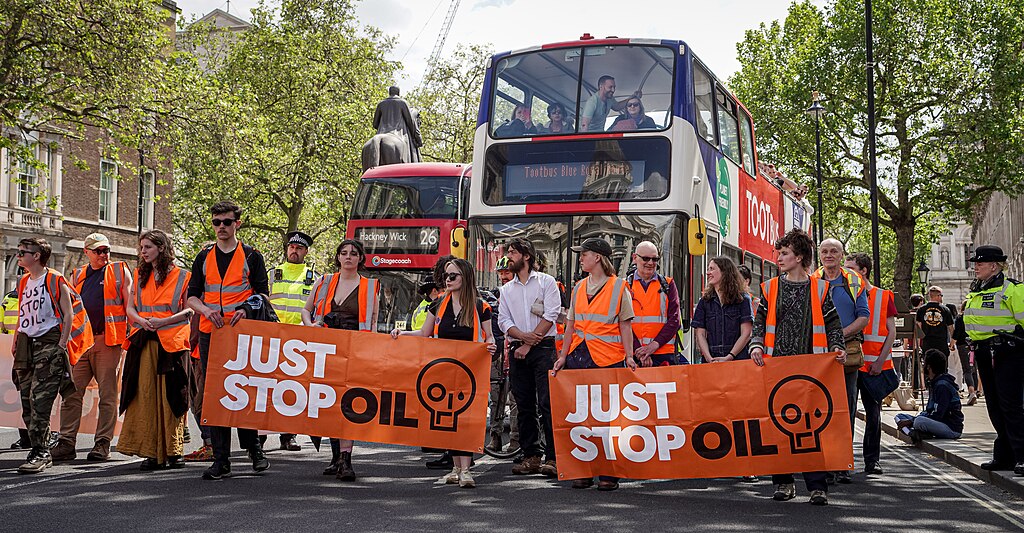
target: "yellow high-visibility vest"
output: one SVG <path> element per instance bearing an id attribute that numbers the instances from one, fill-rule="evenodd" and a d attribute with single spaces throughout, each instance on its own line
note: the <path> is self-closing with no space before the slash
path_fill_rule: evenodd
<path id="1" fill-rule="evenodd" d="M 301 311 L 305 305 L 313 285 L 319 277 L 311 268 L 304 264 L 283 263 L 274 268 L 270 273 L 271 289 L 270 301 L 281 323 L 294 324 L 302 324 L 302 319 Z"/>

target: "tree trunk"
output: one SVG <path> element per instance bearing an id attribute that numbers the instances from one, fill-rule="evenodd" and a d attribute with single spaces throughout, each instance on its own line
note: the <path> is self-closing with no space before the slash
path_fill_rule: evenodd
<path id="1" fill-rule="evenodd" d="M 894 229 L 897 240 L 897 251 L 895 259 L 893 287 L 895 292 L 905 300 L 909 300 L 916 273 L 914 269 L 915 241 L 915 224 L 912 217 L 902 217 L 894 220 Z"/>

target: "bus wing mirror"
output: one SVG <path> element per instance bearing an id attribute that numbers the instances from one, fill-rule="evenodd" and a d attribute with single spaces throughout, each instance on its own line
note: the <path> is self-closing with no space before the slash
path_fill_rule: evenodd
<path id="1" fill-rule="evenodd" d="M 691 218 L 688 223 L 688 247 L 690 255 L 695 256 L 702 256 L 706 254 L 707 242 L 706 223 L 700 218 Z"/>
<path id="2" fill-rule="evenodd" d="M 468 241 L 465 227 L 455 227 L 451 233 L 451 254 L 457 258 L 466 259 L 468 255 Z"/>

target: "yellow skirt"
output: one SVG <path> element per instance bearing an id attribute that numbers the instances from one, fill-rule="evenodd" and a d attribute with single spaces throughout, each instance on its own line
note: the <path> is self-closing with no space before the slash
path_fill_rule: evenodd
<path id="1" fill-rule="evenodd" d="M 183 437 L 184 417 L 175 417 L 167 400 L 166 377 L 156 373 L 160 348 L 159 340 L 149 340 L 142 349 L 140 356 L 139 381 L 136 395 L 125 411 L 121 433 L 115 450 L 124 455 L 132 455 L 155 459 L 162 463 L 170 456 L 183 456 Z"/>

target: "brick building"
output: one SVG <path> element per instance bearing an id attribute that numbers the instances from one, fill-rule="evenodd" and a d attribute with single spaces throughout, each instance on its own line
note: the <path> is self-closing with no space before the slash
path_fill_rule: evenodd
<path id="1" fill-rule="evenodd" d="M 0 148 L 0 251 L 4 266 L 0 276 L 0 286 L 5 292 L 15 287 L 19 274 L 15 252 L 19 239 L 40 235 L 52 245 L 53 252 L 48 266 L 66 273 L 87 262 L 82 250 L 86 235 L 95 232 L 103 232 L 111 240 L 111 260 L 126 260 L 135 267 L 138 229 L 160 228 L 168 231 L 172 228 L 169 205 L 173 188 L 173 175 L 168 169 L 149 168 L 140 175 L 105 156 L 105 145 L 98 130 L 89 128 L 83 140 L 72 139 L 55 132 L 38 131 L 26 133 L 6 131 L 2 134 L 26 141 L 36 152 L 37 158 L 48 166 L 46 171 L 35 169 L 16 158 L 11 151 Z M 173 0 L 161 0 L 168 13 L 167 27 L 174 32 L 178 10 Z M 122 149 L 123 157 L 138 157 L 139 150 Z M 81 168 L 75 161 L 86 163 Z M 140 226 L 140 196 L 142 213 Z"/>

